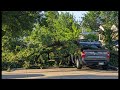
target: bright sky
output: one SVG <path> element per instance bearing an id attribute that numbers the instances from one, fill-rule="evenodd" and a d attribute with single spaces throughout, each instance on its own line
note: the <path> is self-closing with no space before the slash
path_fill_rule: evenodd
<path id="1" fill-rule="evenodd" d="M 57 11 L 60 12 L 68 12 L 74 15 L 74 16 L 76 20 L 77 21 L 81 21 L 82 20 L 81 17 L 83 17 L 86 12 L 87 14 L 87 11 Z"/>

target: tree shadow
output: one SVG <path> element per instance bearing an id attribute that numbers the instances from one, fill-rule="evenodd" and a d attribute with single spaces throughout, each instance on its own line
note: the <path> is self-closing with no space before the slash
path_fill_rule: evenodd
<path id="1" fill-rule="evenodd" d="M 98 67 L 91 68 L 87 67 L 83 67 L 85 68 L 79 69 L 75 68 L 71 70 L 71 68 L 69 71 L 69 67 L 67 71 L 67 69 L 65 70 L 66 71 L 62 70 L 62 68 L 59 70 L 51 71 L 47 71 L 49 72 L 67 72 L 80 71 L 87 71 L 85 70 L 92 72 L 94 71 L 95 72 L 110 73 L 118 73 L 118 71 L 113 69 L 110 69 L 104 70 Z"/>
<path id="2" fill-rule="evenodd" d="M 18 74 L 20 75 L 15 74 L 13 75 L 2 75 L 2 79 L 9 79 L 22 78 L 26 78 L 29 77 L 27 78 L 32 77 L 44 76 L 46 75 L 40 74 Z"/>
<path id="3" fill-rule="evenodd" d="M 96 75 L 66 75 L 62 76 L 55 76 L 43 78 L 40 79 L 118 79 L 118 76 L 106 75 L 108 76 Z"/>

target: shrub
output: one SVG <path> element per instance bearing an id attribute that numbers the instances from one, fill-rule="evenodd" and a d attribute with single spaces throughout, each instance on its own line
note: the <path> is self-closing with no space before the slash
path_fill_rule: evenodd
<path id="1" fill-rule="evenodd" d="M 112 51 L 110 55 L 110 65 L 117 66 L 118 68 L 118 54 Z"/>
<path id="2" fill-rule="evenodd" d="M 10 62 L 6 61 L 3 61 L 2 64 L 2 70 L 8 70 L 9 69 L 10 70 L 14 68 L 19 68 L 19 63 L 17 62 L 12 62 L 8 61 Z"/>
<path id="3" fill-rule="evenodd" d="M 30 68 L 30 62 L 28 61 L 24 61 L 23 68 L 27 69 Z"/>

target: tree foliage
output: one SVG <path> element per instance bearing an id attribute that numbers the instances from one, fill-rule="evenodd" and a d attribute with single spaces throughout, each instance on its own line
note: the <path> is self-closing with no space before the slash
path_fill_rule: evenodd
<path id="1" fill-rule="evenodd" d="M 118 28 L 118 11 L 90 11 L 88 12 L 87 12 L 83 18 L 82 25 L 84 27 L 89 28 L 94 31 L 97 30 L 98 30 L 99 25 L 103 25 L 110 29 L 111 28 L 113 24 L 117 26 Z"/>
<path id="2" fill-rule="evenodd" d="M 94 34 L 87 34 L 89 35 L 84 35 L 85 39 L 89 39 L 93 40 L 98 41 L 98 35 Z"/>
<path id="3" fill-rule="evenodd" d="M 15 61 L 19 64 L 21 62 L 22 67 L 29 68 L 32 66 L 30 65 L 36 65 L 40 67 L 43 67 L 48 64 L 47 63 L 49 59 L 54 59 L 58 61 L 58 59 L 61 60 L 65 57 L 71 53 L 75 53 L 74 52 L 77 46 L 73 43 L 76 39 L 77 41 L 80 31 L 80 27 L 78 23 L 79 22 L 76 22 L 71 14 L 67 13 L 62 13 L 60 14 L 56 11 L 45 11 L 44 13 L 37 12 L 33 12 L 25 11 L 27 12 L 19 11 L 15 11 L 11 12 L 7 11 L 2 13 L 2 21 L 3 19 L 2 25 L 2 29 L 5 33 L 2 38 L 2 62 L 4 63 L 9 61 L 13 63 L 14 65 Z M 8 66 L 6 67 L 10 67 L 12 66 Z"/>
<path id="4" fill-rule="evenodd" d="M 36 22 L 36 18 L 39 16 L 39 12 L 35 11 L 2 11 L 2 28 L 3 36 L 5 35 L 3 34 L 10 35 L 13 37 L 14 35 L 15 37 L 20 35 L 19 34 L 23 35 L 27 34 L 26 31 L 32 30 L 33 26 L 33 23 Z"/>
<path id="5" fill-rule="evenodd" d="M 112 25 L 116 25 L 118 28 L 118 11 L 89 11 L 83 18 L 83 22 L 82 20 L 83 24 L 82 22 L 82 27 L 89 28 L 93 31 L 98 31 L 99 30 L 99 32 L 99 33 L 103 35 L 103 39 L 107 47 L 111 50 L 112 50 L 112 43 L 111 43 L 113 39 L 114 41 L 114 37 L 116 33 L 115 34 L 113 30 L 111 30 Z M 99 26 L 102 25 L 104 29 L 104 31 L 100 30 L 99 29 Z M 118 33 L 117 36 L 115 37 L 118 37 Z"/>

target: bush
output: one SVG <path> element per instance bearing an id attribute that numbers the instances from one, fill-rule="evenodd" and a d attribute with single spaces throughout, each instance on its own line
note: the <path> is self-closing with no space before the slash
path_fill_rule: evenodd
<path id="1" fill-rule="evenodd" d="M 8 63 L 4 61 L 4 63 L 2 60 L 2 70 L 7 70 L 8 68 Z"/>
<path id="2" fill-rule="evenodd" d="M 118 67 L 118 54 L 112 51 L 110 55 L 110 65 L 112 65 Z"/>
<path id="3" fill-rule="evenodd" d="M 19 68 L 20 67 L 18 63 L 19 62 L 12 62 L 8 61 L 10 62 L 4 61 L 2 63 L 2 70 L 8 70 L 9 69 L 10 70 L 14 68 Z"/>
<path id="4" fill-rule="evenodd" d="M 24 61 L 23 68 L 27 69 L 30 68 L 30 62 L 28 61 Z"/>

